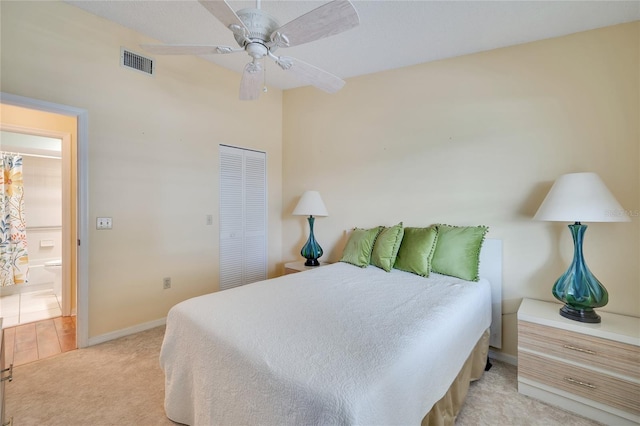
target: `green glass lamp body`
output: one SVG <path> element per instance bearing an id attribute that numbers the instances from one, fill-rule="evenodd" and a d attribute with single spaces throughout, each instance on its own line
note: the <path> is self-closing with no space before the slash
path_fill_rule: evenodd
<path id="1" fill-rule="evenodd" d="M 304 266 L 319 266 L 318 258 L 322 257 L 323 251 L 321 247 L 315 239 L 313 229 L 314 231 L 314 223 L 315 219 L 313 216 L 309 216 L 308 220 L 310 229 L 310 233 L 307 241 L 301 250 L 301 255 L 307 259 Z"/>
<path id="2" fill-rule="evenodd" d="M 552 290 L 554 297 L 565 304 L 560 310 L 560 314 L 564 317 L 581 322 L 594 323 L 600 323 L 600 316 L 595 313 L 594 308 L 605 306 L 608 302 L 608 293 L 606 289 L 586 266 L 583 255 L 583 239 L 587 226 L 577 222 L 572 225 L 568 225 L 573 237 L 574 245 L 574 258 L 569 268 L 556 282 Z"/>

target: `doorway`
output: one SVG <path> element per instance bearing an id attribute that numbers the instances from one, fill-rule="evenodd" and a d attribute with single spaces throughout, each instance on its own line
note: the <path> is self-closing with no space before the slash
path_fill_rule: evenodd
<path id="1" fill-rule="evenodd" d="M 67 286 L 67 297 L 62 297 L 61 311 L 65 314 L 76 314 L 76 339 L 78 347 L 86 347 L 88 342 L 88 250 L 87 159 L 87 112 L 81 109 L 22 97 L 10 94 L 2 93 L 0 97 L 1 118 L 0 130 L 60 139 L 62 143 L 62 181 L 66 183 L 63 188 L 62 232 L 62 283 Z"/>
<path id="2" fill-rule="evenodd" d="M 70 210 L 75 210 L 75 198 L 70 190 L 71 183 L 69 167 L 71 162 L 66 156 L 70 155 L 71 135 L 56 137 L 42 136 L 43 131 L 39 130 L 37 134 L 7 131 L 13 126 L 2 126 L 6 129 L 0 131 L 0 152 L 6 172 L 14 180 L 11 184 L 16 190 L 6 192 L 9 203 L 17 204 L 19 199 L 21 209 L 13 211 L 20 214 L 21 220 L 14 219 L 8 222 L 18 226 L 15 237 L 20 245 L 27 241 L 19 271 L 24 273 L 26 279 L 18 280 L 7 277 L 0 288 L 0 305 L 3 318 L 3 328 L 63 316 L 75 316 L 75 297 L 76 291 L 75 274 L 70 273 L 69 266 L 76 262 L 70 247 Z"/>

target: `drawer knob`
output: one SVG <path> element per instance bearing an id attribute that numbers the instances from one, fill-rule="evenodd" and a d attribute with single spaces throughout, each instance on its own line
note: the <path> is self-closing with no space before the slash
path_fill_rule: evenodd
<path id="1" fill-rule="evenodd" d="M 575 384 L 586 387 L 592 389 L 596 389 L 596 386 L 592 384 L 571 378 L 572 377 L 565 377 L 564 380 L 570 383 Z"/>
<path id="2" fill-rule="evenodd" d="M 585 349 L 577 347 L 570 345 L 563 345 L 564 348 L 580 352 L 585 353 L 592 355 L 596 355 L 596 352 L 588 349 Z"/>

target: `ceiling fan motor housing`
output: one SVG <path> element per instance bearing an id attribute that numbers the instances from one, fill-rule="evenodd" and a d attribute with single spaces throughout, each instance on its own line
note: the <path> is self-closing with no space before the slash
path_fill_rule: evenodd
<path id="1" fill-rule="evenodd" d="M 246 45 L 245 50 L 254 60 L 258 60 L 264 57 L 269 52 L 266 46 L 259 42 L 251 42 Z"/>
<path id="2" fill-rule="evenodd" d="M 237 15 L 250 32 L 246 37 L 253 41 L 261 43 L 265 45 L 270 40 L 270 36 L 274 31 L 280 27 L 278 21 L 272 16 L 260 9 L 243 9 L 236 12 Z M 234 36 L 239 45 L 244 48 L 247 43 L 246 38 L 239 34 L 235 34 Z"/>

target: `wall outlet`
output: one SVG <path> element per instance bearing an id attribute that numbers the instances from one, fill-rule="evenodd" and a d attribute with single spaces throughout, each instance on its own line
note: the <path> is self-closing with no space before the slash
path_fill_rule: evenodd
<path id="1" fill-rule="evenodd" d="M 163 289 L 170 289 L 171 287 L 171 279 L 170 277 L 166 277 L 164 278 L 163 279 Z"/>
<path id="2" fill-rule="evenodd" d="M 96 229 L 100 230 L 111 229 L 112 229 L 112 218 L 108 217 L 97 217 L 96 222 Z"/>
<path id="3" fill-rule="evenodd" d="M 213 215 L 211 214 L 207 214 L 206 217 L 206 225 L 210 226 L 211 225 L 213 224 Z"/>

